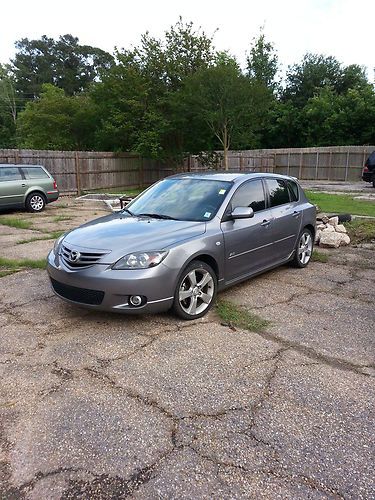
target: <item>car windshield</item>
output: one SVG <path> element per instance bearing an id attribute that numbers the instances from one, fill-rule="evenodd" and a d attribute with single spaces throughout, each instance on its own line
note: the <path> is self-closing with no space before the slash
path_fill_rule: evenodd
<path id="1" fill-rule="evenodd" d="M 132 202 L 127 206 L 127 210 L 136 216 L 146 216 L 158 218 L 195 221 L 207 221 L 212 219 L 215 215 L 222 203 L 226 194 L 232 185 L 232 182 L 204 179 L 178 178 L 168 178 L 156 184 L 149 189 L 137 199 Z"/>

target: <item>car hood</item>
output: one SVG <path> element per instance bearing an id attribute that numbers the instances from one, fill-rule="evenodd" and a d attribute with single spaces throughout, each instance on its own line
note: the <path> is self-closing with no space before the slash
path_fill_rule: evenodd
<path id="1" fill-rule="evenodd" d="M 146 217 L 133 217 L 123 214 L 112 214 L 89 222 L 68 233 L 63 242 L 79 250 L 99 250 L 106 251 L 107 255 L 101 259 L 100 263 L 113 263 L 124 255 L 131 252 L 140 251 L 163 250 L 177 243 L 203 234 L 206 230 L 206 222 L 181 221 L 157 219 Z"/>

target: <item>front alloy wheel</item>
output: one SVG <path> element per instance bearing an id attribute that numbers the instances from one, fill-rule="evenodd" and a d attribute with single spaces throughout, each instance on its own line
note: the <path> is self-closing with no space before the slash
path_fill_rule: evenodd
<path id="1" fill-rule="evenodd" d="M 294 260 L 293 262 L 295 266 L 302 268 L 307 266 L 311 258 L 313 249 L 313 238 L 312 234 L 310 230 L 306 228 L 304 228 L 299 238 L 298 243 L 295 254 Z"/>
<path id="2" fill-rule="evenodd" d="M 217 286 L 217 279 L 215 274 L 210 266 L 203 262 L 197 261 L 193 261 L 184 271 L 177 285 L 175 295 L 173 308 L 176 313 L 184 319 L 190 320 L 199 318 L 206 314 L 212 305 L 216 294 Z"/>

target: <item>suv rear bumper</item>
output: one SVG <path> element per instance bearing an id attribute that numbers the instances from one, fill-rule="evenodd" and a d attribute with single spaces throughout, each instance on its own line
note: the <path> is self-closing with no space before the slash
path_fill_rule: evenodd
<path id="1" fill-rule="evenodd" d="M 56 201 L 59 197 L 59 191 L 57 190 L 53 190 L 55 191 L 49 191 L 46 193 L 47 199 L 47 203 L 50 203 Z"/>

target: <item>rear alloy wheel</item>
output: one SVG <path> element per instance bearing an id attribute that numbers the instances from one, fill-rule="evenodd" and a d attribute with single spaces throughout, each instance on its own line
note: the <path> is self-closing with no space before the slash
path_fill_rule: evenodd
<path id="1" fill-rule="evenodd" d="M 177 284 L 174 300 L 173 309 L 177 315 L 184 319 L 191 320 L 199 318 L 205 315 L 212 306 L 216 295 L 217 287 L 217 279 L 215 274 L 211 267 L 205 263 L 200 261 L 193 261 L 184 271 Z"/>
<path id="2" fill-rule="evenodd" d="M 308 228 L 304 228 L 299 237 L 293 261 L 293 263 L 296 267 L 303 268 L 307 266 L 311 259 L 313 248 L 313 237 L 312 233 Z"/>
<path id="3" fill-rule="evenodd" d="M 26 207 L 28 211 L 33 212 L 41 212 L 44 208 L 46 204 L 46 203 L 45 199 L 43 195 L 39 193 L 33 193 L 28 196 L 28 197 L 26 201 Z"/>

